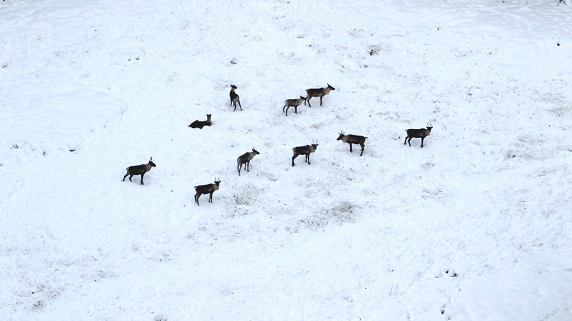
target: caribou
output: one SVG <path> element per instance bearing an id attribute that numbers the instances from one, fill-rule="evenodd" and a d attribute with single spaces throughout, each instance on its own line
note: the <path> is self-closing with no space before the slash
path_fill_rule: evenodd
<path id="1" fill-rule="evenodd" d="M 235 91 L 237 88 L 237 86 L 233 85 L 231 85 L 231 89 L 229 94 L 230 98 L 230 105 L 233 106 L 234 106 L 234 111 L 236 111 L 237 103 L 240 108 L 241 112 L 242 110 L 241 104 L 240 102 L 240 98 L 238 94 L 237 95 Z"/>
<path id="2" fill-rule="evenodd" d="M 423 144 L 425 137 L 429 136 L 433 127 L 432 126 L 431 124 L 428 124 L 426 128 L 416 129 L 407 129 L 406 131 L 407 135 L 404 142 L 404 145 L 408 143 L 410 147 L 411 146 L 410 142 L 412 138 L 421 138 L 421 148 L 423 148 Z"/>
<path id="3" fill-rule="evenodd" d="M 156 167 L 156 165 L 152 160 L 152 156 L 147 164 L 136 165 L 134 166 L 130 166 L 126 168 L 127 172 L 124 177 L 123 182 L 128 175 L 131 182 L 134 175 L 141 175 L 141 185 L 144 185 L 143 178 L 146 172 L 150 171 L 152 167 Z"/>
<path id="4" fill-rule="evenodd" d="M 253 147 L 251 152 L 247 152 L 237 158 L 237 168 L 239 176 L 241 171 L 242 165 L 245 165 L 245 168 L 247 172 L 249 172 L 250 162 L 250 161 L 255 155 L 259 155 L 260 153 L 255 149 Z"/>
<path id="5" fill-rule="evenodd" d="M 291 150 L 293 150 L 292 162 L 292 166 L 295 166 L 294 160 L 297 156 L 301 155 L 305 155 L 305 160 L 309 165 L 310 163 L 310 154 L 315 152 L 318 146 L 317 140 L 315 143 L 313 142 L 309 145 L 295 147 Z"/>
<path id="6" fill-rule="evenodd" d="M 309 106 L 310 107 L 311 107 L 310 103 L 310 99 L 313 97 L 319 97 L 320 99 L 320 106 L 322 106 L 322 102 L 323 96 L 328 95 L 331 90 L 335 90 L 335 88 L 328 84 L 327 83 L 327 87 L 323 88 L 311 88 L 306 90 L 307 94 L 307 98 L 306 100 Z M 306 101 L 305 104 L 306 106 Z"/>
<path id="7" fill-rule="evenodd" d="M 220 179 L 215 178 L 214 183 L 203 185 L 194 186 L 196 193 L 194 197 L 195 201 L 199 206 L 199 197 L 203 194 L 209 194 L 209 198 L 208 202 L 212 202 L 212 198 L 214 191 L 218 190 L 219 189 L 219 185 L 221 181 Z"/>
<path id="8" fill-rule="evenodd" d="M 341 140 L 343 142 L 349 143 L 350 148 L 350 152 L 353 152 L 352 148 L 352 144 L 359 144 L 361 147 L 361 151 L 360 156 L 362 156 L 364 151 L 365 140 L 368 138 L 363 136 L 357 135 L 351 135 L 353 134 L 346 135 L 341 131 L 337 140 Z"/>

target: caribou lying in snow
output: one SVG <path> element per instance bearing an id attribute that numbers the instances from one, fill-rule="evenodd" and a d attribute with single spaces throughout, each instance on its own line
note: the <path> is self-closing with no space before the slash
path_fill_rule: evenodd
<path id="1" fill-rule="evenodd" d="M 189 125 L 188 127 L 201 129 L 205 126 L 211 126 L 212 122 L 211 123 L 211 118 L 212 114 L 206 114 L 207 118 L 207 120 L 206 121 L 202 121 L 196 120 Z"/>

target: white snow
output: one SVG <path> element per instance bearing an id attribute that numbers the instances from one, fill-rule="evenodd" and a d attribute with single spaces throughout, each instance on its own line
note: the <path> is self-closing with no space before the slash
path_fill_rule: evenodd
<path id="1" fill-rule="evenodd" d="M 295 0 L 194 2 L 175 0 L 154 1 L 7 0 L 0 3 L 0 285 L 0 319 L 5 320 L 341 320 L 572 321 L 572 227 L 571 218 L 572 142 L 569 138 L 572 121 L 572 6 L 552 0 L 463 0 L 307 1 Z M 329 83 L 336 88 L 319 103 L 318 97 L 286 117 L 282 112 L 283 101 Z M 423 149 L 415 138 L 411 147 L 402 145 L 406 128 L 420 128 L 429 123 L 435 126 Z M 368 136 L 363 157 L 336 139 L 340 131 Z M 126 166 L 146 163 L 151 156 L 157 165 L 145 177 L 122 181 Z M 309 144 L 315 139 L 320 143 L 308 166 L 300 156 L 291 167 L 292 147 Z M 204 194 L 196 205 L 193 186 L 212 183 L 216 176 L 223 181 L 210 204 Z M 250 172 L 236 173 L 236 158 L 254 147 L 261 153 L 252 160 Z M 237 85 L 244 111 L 232 112 L 228 95 L 231 83 Z M 210 113 L 214 124 L 201 130 L 187 127 L 193 120 L 205 120 Z"/>

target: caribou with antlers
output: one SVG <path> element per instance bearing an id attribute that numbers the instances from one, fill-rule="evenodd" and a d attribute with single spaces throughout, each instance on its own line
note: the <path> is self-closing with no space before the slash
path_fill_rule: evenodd
<path id="1" fill-rule="evenodd" d="M 323 88 L 311 88 L 306 90 L 307 94 L 307 98 L 306 100 L 309 106 L 310 107 L 311 107 L 310 103 L 310 99 L 313 97 L 319 97 L 320 99 L 320 106 L 322 106 L 322 102 L 323 96 L 328 95 L 331 90 L 335 90 L 335 88 L 328 84 L 327 83 L 327 87 Z M 306 106 L 306 101 L 305 104 Z"/>
<path id="2" fill-rule="evenodd" d="M 217 178 L 215 178 L 214 183 L 203 185 L 194 186 L 196 193 L 194 197 L 196 202 L 198 206 L 199 204 L 199 197 L 203 194 L 210 194 L 208 202 L 212 202 L 212 198 L 214 191 L 218 190 L 221 180 Z"/>
<path id="3" fill-rule="evenodd" d="M 291 150 L 293 150 L 292 162 L 292 166 L 295 166 L 294 160 L 297 156 L 301 155 L 305 155 L 305 160 L 309 165 L 310 163 L 310 154 L 315 152 L 318 146 L 318 142 L 316 141 L 309 145 L 295 147 Z"/>
<path id="4" fill-rule="evenodd" d="M 350 152 L 353 152 L 352 148 L 352 144 L 359 144 L 361 147 L 361 151 L 360 156 L 362 156 L 364 151 L 365 139 L 366 141 L 367 137 L 356 135 L 348 134 L 350 135 L 345 135 L 343 131 L 341 131 L 337 140 L 340 140 L 344 142 L 349 143 L 350 147 Z"/>
<path id="5" fill-rule="evenodd" d="M 155 163 L 152 160 L 152 156 L 147 164 L 136 165 L 134 166 L 130 166 L 126 168 L 127 172 L 124 177 L 123 182 L 128 175 L 131 182 L 134 175 L 141 175 L 141 185 L 144 185 L 143 178 L 146 172 L 150 171 L 152 167 L 156 167 Z"/>

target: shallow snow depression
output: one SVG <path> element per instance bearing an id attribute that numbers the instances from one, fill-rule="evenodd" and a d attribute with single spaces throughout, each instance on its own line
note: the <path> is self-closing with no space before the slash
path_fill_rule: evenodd
<path id="1" fill-rule="evenodd" d="M 567 138 L 572 114 L 571 79 L 572 7 L 552 1 L 334 1 L 330 3 L 293 1 L 187 3 L 183 1 L 55 1 L 29 1 L 5 1 L 0 4 L 0 253 L 0 316 L 7 320 L 362 320 L 540 320 L 563 321 L 572 319 L 572 271 L 569 185 L 572 144 Z M 286 115 L 282 111 L 284 100 L 305 95 L 305 89 L 329 85 L 336 88 L 325 97 Z M 157 166 L 145 175 L 145 183 L 122 181 L 126 166 L 145 164 L 152 157 Z M 339 132 L 367 136 L 363 157 L 336 139 Z M 317 140 L 319 145 L 308 166 L 300 156 L 291 167 L 292 148 Z M 434 127 L 421 149 L 419 138 L 404 146 L 405 128 L 421 128 L 430 122 Z M 222 180 L 210 204 L 204 194 L 196 206 L 193 186 L 213 183 L 216 176 Z M 236 158 L 254 148 L 261 153 L 252 160 L 250 171 L 236 172 Z M 233 112 L 229 99 L 230 84 L 235 84 L 244 110 Z M 200 129 L 186 127 L 194 120 L 203 120 L 212 113 L 212 126 Z"/>

